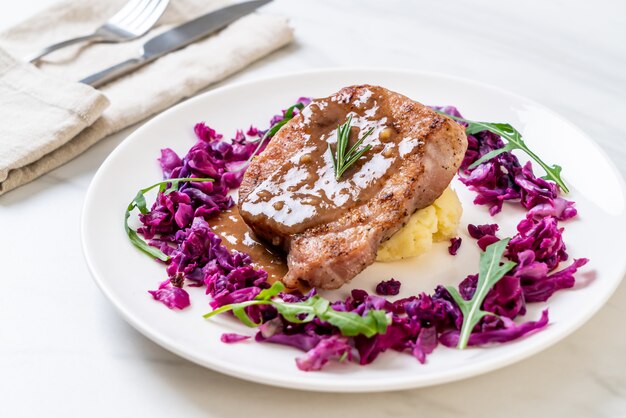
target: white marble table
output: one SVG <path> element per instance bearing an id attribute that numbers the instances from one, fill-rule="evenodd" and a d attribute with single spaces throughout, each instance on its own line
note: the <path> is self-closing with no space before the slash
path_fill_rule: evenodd
<path id="1" fill-rule="evenodd" d="M 488 417 L 626 417 L 626 285 L 621 286 L 603 309 L 581 329 L 557 345 L 521 363 L 476 378 L 425 389 L 380 394 L 340 395 L 310 393 L 273 388 L 238 380 L 192 364 L 153 344 L 124 322 L 92 282 L 82 256 L 79 235 L 79 218 L 85 192 L 93 175 L 108 153 L 128 135 L 132 128 L 104 140 L 77 159 L 34 182 L 0 198 L 0 417 L 168 417 L 265 417 Z M 491 83 L 535 99 L 568 117 L 599 142 L 626 174 L 626 3 L 618 0 L 578 1 L 381 1 L 277 0 L 264 12 L 288 15 L 296 29 L 296 42 L 226 81 L 252 79 L 271 74 L 318 67 L 364 65 L 399 67 L 448 73 Z M 0 14 L 0 27 L 7 27 L 48 4 L 53 0 L 22 0 L 3 4 Z M 623 245 L 624 237 L 616 237 L 616 245 Z"/>

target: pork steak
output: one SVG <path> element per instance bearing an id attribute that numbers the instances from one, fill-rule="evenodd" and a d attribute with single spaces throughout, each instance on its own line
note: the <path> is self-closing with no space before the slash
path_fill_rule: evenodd
<path id="1" fill-rule="evenodd" d="M 467 140 L 463 128 L 454 121 L 411 99 L 378 86 L 359 85 L 344 88 L 329 97 L 315 100 L 281 129 L 272 139 L 265 150 L 252 161 L 245 174 L 239 192 L 239 207 L 242 217 L 257 235 L 287 252 L 288 274 L 282 279 L 286 286 L 293 288 L 302 283 L 325 289 L 338 288 L 374 262 L 379 245 L 401 228 L 415 211 L 431 204 L 447 187 L 460 165 L 467 147 Z M 373 128 L 362 144 L 373 146 L 337 180 L 332 160 L 337 141 L 337 128 L 351 116 L 350 145 Z"/>

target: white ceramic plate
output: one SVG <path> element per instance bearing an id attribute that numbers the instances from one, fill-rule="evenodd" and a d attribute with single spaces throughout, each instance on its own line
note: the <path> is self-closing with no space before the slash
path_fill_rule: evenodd
<path id="1" fill-rule="evenodd" d="M 603 305 L 622 279 L 626 263 L 621 246 L 614 239 L 626 234 L 624 181 L 603 152 L 575 126 L 543 107 L 531 101 L 495 88 L 458 78 L 404 71 L 359 69 L 306 72 L 223 87 L 189 100 L 161 114 L 136 131 L 113 152 L 97 172 L 86 197 L 82 220 L 82 238 L 85 257 L 97 284 L 128 322 L 153 341 L 181 356 L 206 367 L 240 378 L 283 387 L 311 390 L 341 392 L 385 391 L 424 386 L 457 380 L 496 369 L 523 359 L 552 345 L 578 328 Z M 123 230 L 123 212 L 137 190 L 162 179 L 156 160 L 162 147 L 171 147 L 183 156 L 194 142 L 193 127 L 196 122 L 205 121 L 227 137 L 238 129 L 254 124 L 264 128 L 273 114 L 291 104 L 300 96 L 320 97 L 329 95 L 343 86 L 361 83 L 379 84 L 423 103 L 456 105 L 467 118 L 509 122 L 520 129 L 529 145 L 547 161 L 562 164 L 564 178 L 572 188 L 568 198 L 576 201 L 580 215 L 577 219 L 563 223 L 568 251 L 571 258 L 588 257 L 592 261 L 579 273 L 576 288 L 556 293 L 547 304 L 533 304 L 526 319 L 538 319 L 540 310 L 549 305 L 551 323 L 547 329 L 514 343 L 460 351 L 439 346 L 423 366 L 410 355 L 388 352 L 366 367 L 350 364 L 334 364 L 320 372 L 302 372 L 296 368 L 294 359 L 301 352 L 284 346 L 247 342 L 229 345 L 220 342 L 220 335 L 226 331 L 253 335 L 254 331 L 225 316 L 207 322 L 201 316 L 209 310 L 204 289 L 190 289 L 192 306 L 181 312 L 172 311 L 152 300 L 147 291 L 166 278 L 164 269 L 131 246 Z M 472 205 L 473 194 L 455 180 L 454 185 L 464 205 L 461 232 L 464 242 L 457 257 L 448 256 L 445 244 L 436 245 L 428 256 L 401 262 L 373 265 L 346 287 L 326 296 L 343 298 L 352 286 L 371 291 L 380 280 L 395 277 L 403 282 L 401 296 L 432 290 L 438 284 L 456 284 L 467 275 L 477 271 L 478 249 L 466 232 L 466 224 L 496 222 L 501 225 L 503 234 L 511 234 L 525 213 L 510 204 L 495 218 L 490 218 L 485 208 Z"/>

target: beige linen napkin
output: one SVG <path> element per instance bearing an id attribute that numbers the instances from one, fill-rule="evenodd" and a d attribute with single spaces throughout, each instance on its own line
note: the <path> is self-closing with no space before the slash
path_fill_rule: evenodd
<path id="1" fill-rule="evenodd" d="M 292 31 L 284 18 L 261 13 L 244 17 L 217 34 L 166 56 L 97 90 L 76 82 L 92 73 L 137 55 L 141 45 L 149 38 L 173 26 L 230 3 L 222 0 L 173 0 L 156 28 L 142 39 L 122 44 L 79 45 L 53 54 L 36 68 L 14 58 L 26 56 L 49 44 L 71 37 L 90 33 L 123 5 L 126 0 L 84 0 L 79 2 L 65 0 L 0 35 L 0 195 L 26 183 L 74 158 L 101 139 L 164 109 L 237 71 L 291 41 Z"/>

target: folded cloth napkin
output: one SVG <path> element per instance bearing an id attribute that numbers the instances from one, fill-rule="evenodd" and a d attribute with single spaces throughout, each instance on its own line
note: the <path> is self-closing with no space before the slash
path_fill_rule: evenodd
<path id="1" fill-rule="evenodd" d="M 22 23 L 0 34 L 0 195 L 34 179 L 72 159 L 103 138 L 162 110 L 241 69 L 291 41 L 292 31 L 284 18 L 265 14 L 252 14 L 237 21 L 217 34 L 159 59 L 152 63 L 97 90 L 77 82 L 90 74 L 137 55 L 141 45 L 149 38 L 183 22 L 231 3 L 223 0 L 172 0 L 157 27 L 141 39 L 121 44 L 78 45 L 52 54 L 36 68 L 15 58 L 27 56 L 52 43 L 91 32 L 119 9 L 127 0 L 85 0 L 79 1 L 65 0 Z"/>

